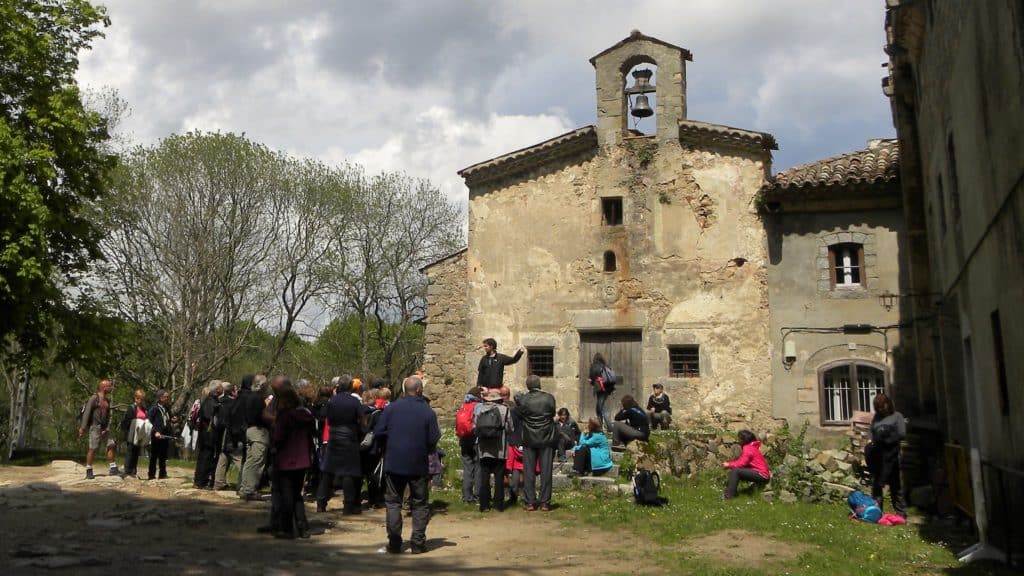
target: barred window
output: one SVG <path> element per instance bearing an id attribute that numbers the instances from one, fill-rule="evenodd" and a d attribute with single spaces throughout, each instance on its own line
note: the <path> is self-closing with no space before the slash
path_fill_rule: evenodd
<path id="1" fill-rule="evenodd" d="M 872 366 L 852 362 L 833 366 L 822 372 L 821 383 L 822 404 L 821 419 L 823 424 L 847 424 L 855 411 L 873 412 L 873 398 L 885 389 L 885 375 L 883 370 Z"/>
<path id="2" fill-rule="evenodd" d="M 549 347 L 530 347 L 528 351 L 528 355 L 529 373 L 542 377 L 554 377 L 554 355 L 553 348 Z"/>
<path id="3" fill-rule="evenodd" d="M 669 376 L 679 378 L 694 378 L 700 376 L 699 355 L 699 345 L 689 345 L 685 346 L 669 346 Z"/>

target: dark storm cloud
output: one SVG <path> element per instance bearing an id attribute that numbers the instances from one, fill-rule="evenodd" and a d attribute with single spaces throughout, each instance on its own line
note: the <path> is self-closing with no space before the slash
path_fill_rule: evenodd
<path id="1" fill-rule="evenodd" d="M 317 42 L 317 55 L 323 67 L 346 76 L 355 76 L 366 80 L 368 92 L 373 90 L 372 82 L 381 81 L 412 89 L 427 85 L 450 90 L 453 98 L 463 102 L 477 102 L 488 95 L 493 79 L 531 48 L 524 30 L 502 20 L 497 3 L 456 0 L 438 0 L 427 2 L 407 2 L 397 1 L 331 4 L 325 6 L 327 31 Z"/>

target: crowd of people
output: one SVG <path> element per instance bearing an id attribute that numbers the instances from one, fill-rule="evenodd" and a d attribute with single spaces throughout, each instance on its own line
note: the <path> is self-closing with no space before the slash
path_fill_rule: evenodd
<path id="1" fill-rule="evenodd" d="M 404 379 L 396 401 L 382 379 L 365 388 L 360 380 L 347 375 L 335 377 L 328 386 L 314 386 L 303 380 L 294 383 L 286 376 L 249 375 L 236 387 L 232 382 L 212 381 L 188 413 L 187 424 L 195 433 L 196 464 L 193 480 L 196 489 L 225 490 L 230 468 L 239 470 L 237 493 L 242 500 L 262 500 L 262 490 L 270 484 L 271 522 L 259 529 L 280 538 L 310 537 L 304 501 L 315 500 L 317 513 L 324 513 L 339 488 L 342 515 L 360 514 L 366 508 L 386 508 L 387 543 L 380 552 L 395 553 L 402 551 L 403 503 L 412 517 L 410 551 L 417 554 L 426 551 L 425 531 L 430 517 L 428 503 L 431 478 L 441 474 L 440 425 L 423 392 L 424 380 L 419 374 Z M 613 468 L 611 449 L 637 441 L 647 441 L 653 426 L 666 428 L 671 424 L 672 405 L 661 384 L 655 384 L 644 411 L 630 394 L 620 397 L 621 409 L 609 418 L 605 401 L 614 389 L 616 377 L 600 354 L 595 355 L 589 374 L 597 408 L 582 430 L 566 408 L 556 409 L 555 397 L 542 389 L 540 377 L 532 374 L 525 379 L 525 391 L 513 395 L 503 381 L 504 366 L 517 362 L 526 351 L 522 346 L 513 357 L 498 354 L 495 340 L 486 339 L 475 386 L 467 391 L 455 420 L 462 464 L 462 500 L 479 505 L 479 511 L 504 510 L 521 502 L 526 511 L 551 511 L 553 460 L 572 461 L 572 475 L 603 475 Z M 168 449 L 181 423 L 169 410 L 170 396 L 166 390 L 157 390 L 155 402 L 146 407 L 144 390 L 136 390 L 119 426 L 127 448 L 123 473 L 115 460 L 116 438 L 110 433 L 112 381 L 104 379 L 81 411 L 79 437 L 89 436 L 85 476 L 91 480 L 96 450 L 105 447 L 110 473 L 138 477 L 138 463 L 145 446 L 149 446 L 148 480 L 166 478 Z M 906 515 L 893 465 L 906 424 L 882 393 L 875 399 L 876 419 L 869 463 L 878 469 L 873 496 L 880 499 L 883 485 L 889 484 L 897 514 Z M 723 498 L 735 497 L 739 481 L 766 484 L 772 476 L 755 435 L 747 430 L 739 432 L 741 457 L 726 463 L 727 481 Z"/>

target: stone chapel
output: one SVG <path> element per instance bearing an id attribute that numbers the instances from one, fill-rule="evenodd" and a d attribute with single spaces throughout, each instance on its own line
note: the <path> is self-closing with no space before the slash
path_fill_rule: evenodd
<path id="1" fill-rule="evenodd" d="M 840 329 L 845 324 L 889 323 L 869 305 L 855 318 L 844 318 L 842 307 L 853 301 L 871 302 L 897 278 L 870 279 L 862 263 L 825 261 L 819 274 L 819 242 L 826 251 L 841 239 L 857 254 L 853 233 L 863 242 L 876 225 L 862 216 L 876 205 L 893 210 L 892 203 L 830 207 L 830 200 L 849 196 L 852 182 L 867 181 L 898 201 L 893 162 L 871 162 L 870 174 L 862 173 L 862 155 L 853 164 L 841 157 L 797 171 L 816 192 L 816 205 L 788 195 L 798 188 L 793 174 L 776 181 L 771 172 L 771 151 L 778 148 L 772 134 L 691 120 L 687 116 L 686 66 L 692 59 L 688 50 L 636 32 L 590 59 L 596 73 L 597 123 L 460 170 L 469 190 L 468 248 L 423 268 L 429 281 L 424 369 L 431 378 L 430 394 L 438 411 L 451 414 L 475 379 L 481 341 L 491 336 L 508 355 L 521 343 L 529 349 L 525 359 L 506 368 L 505 383 L 518 391 L 529 373 L 540 375 L 543 387 L 582 421 L 594 413 L 594 398 L 586 377 L 593 354 L 601 351 L 621 380 L 609 405 L 614 413 L 622 396 L 630 393 L 643 406 L 654 382 L 661 382 L 671 397 L 677 421 L 723 415 L 738 426 L 758 426 L 802 416 L 823 425 L 822 408 L 835 402 L 821 388 L 819 366 L 804 365 L 822 348 L 839 350 L 821 356 L 832 364 L 866 355 L 864 361 L 889 373 L 881 350 L 861 347 Z M 830 330 L 811 340 L 792 333 L 785 342 L 771 314 L 773 296 L 786 302 L 779 310 L 800 309 L 802 298 L 840 307 L 820 313 L 811 320 Z M 809 243 L 807 291 L 789 289 L 771 295 L 772 266 L 793 265 L 780 259 L 789 238 Z M 884 218 L 878 233 L 870 233 L 872 266 L 879 246 L 890 247 L 897 233 Z M 848 421 L 858 402 L 857 384 L 846 375 L 846 411 L 829 418 Z M 784 209 L 804 214 L 794 231 L 779 214 Z M 828 277 L 840 277 L 839 298 L 817 292 L 823 278 L 826 293 L 838 290 Z M 632 121 L 637 115 L 651 118 L 645 134 Z M 843 267 L 860 267 L 854 284 Z M 770 258 L 769 233 L 779 245 Z M 798 318 L 785 318 L 783 324 L 807 325 Z M 896 262 L 895 248 L 880 257 Z M 838 178 L 831 167 L 844 166 Z"/>

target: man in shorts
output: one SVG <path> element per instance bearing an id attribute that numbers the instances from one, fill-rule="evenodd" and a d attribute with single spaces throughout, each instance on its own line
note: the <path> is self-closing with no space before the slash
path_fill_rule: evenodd
<path id="1" fill-rule="evenodd" d="M 120 475 L 115 458 L 115 450 L 116 442 L 113 435 L 109 433 L 110 413 L 110 397 L 113 387 L 112 381 L 107 378 L 99 382 L 98 392 L 89 398 L 83 410 L 79 431 L 80 439 L 88 431 L 88 449 L 86 457 L 86 479 L 94 479 L 93 466 L 95 454 L 101 443 L 105 443 L 110 475 Z"/>

